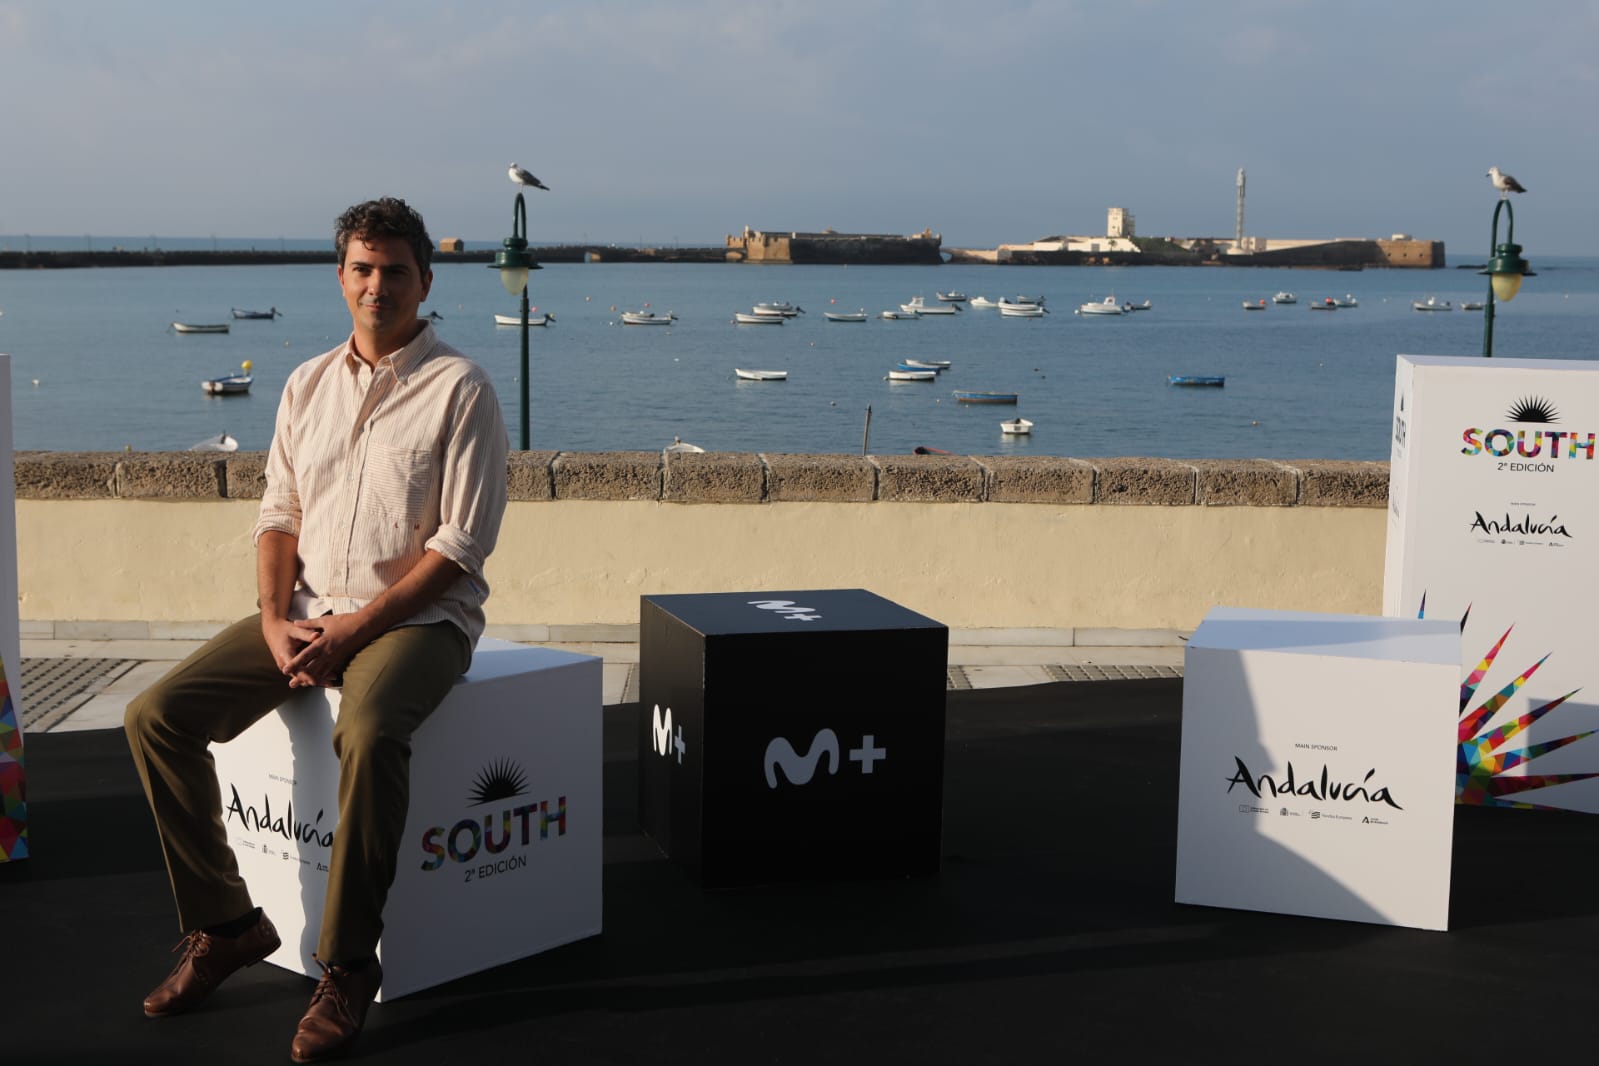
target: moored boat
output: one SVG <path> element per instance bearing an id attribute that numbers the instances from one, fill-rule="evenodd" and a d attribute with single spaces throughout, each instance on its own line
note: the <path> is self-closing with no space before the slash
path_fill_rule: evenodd
<path id="1" fill-rule="evenodd" d="M 735 374 L 738 379 L 752 381 L 785 381 L 788 375 L 788 371 L 778 370 L 750 370 L 735 368 Z"/>
<path id="2" fill-rule="evenodd" d="M 658 316 L 654 311 L 639 311 L 635 312 L 623 312 L 619 318 L 623 325 L 668 325 L 677 319 L 674 313 L 670 312 Z"/>
<path id="3" fill-rule="evenodd" d="M 918 319 L 921 317 L 916 311 L 890 310 L 885 310 L 880 313 L 879 317 L 886 320 L 913 320 Z"/>
<path id="4" fill-rule="evenodd" d="M 786 317 L 793 317 L 798 314 L 805 313 L 803 308 L 786 301 L 768 301 L 755 304 L 752 311 L 757 314 L 774 314 Z"/>
<path id="5" fill-rule="evenodd" d="M 1035 423 L 1020 416 L 1000 423 L 1002 433 L 1008 435 L 1029 435 Z"/>
<path id="6" fill-rule="evenodd" d="M 1337 306 L 1341 308 L 1353 308 L 1358 306 L 1358 300 L 1351 294 L 1346 294 L 1341 298 L 1334 297 L 1329 299 Z"/>
<path id="7" fill-rule="evenodd" d="M 884 379 L 896 382 L 930 382 L 935 380 L 938 373 L 934 370 L 910 369 L 891 369 Z"/>
<path id="8" fill-rule="evenodd" d="M 856 312 L 824 312 L 825 319 L 834 322 L 864 323 L 868 316 L 863 310 Z"/>
<path id="9" fill-rule="evenodd" d="M 1474 301 L 1463 301 L 1460 306 L 1460 310 L 1465 311 L 1480 311 L 1484 309 L 1484 302 Z"/>
<path id="10" fill-rule="evenodd" d="M 235 395 L 247 393 L 253 381 L 251 373 L 253 363 L 247 360 L 242 363 L 241 372 L 201 381 L 202 391 L 212 395 Z"/>
<path id="11" fill-rule="evenodd" d="M 496 325 L 507 326 L 519 326 L 522 320 L 520 313 L 514 314 L 507 314 L 495 313 L 494 318 Z M 537 315 L 530 314 L 528 321 L 529 326 L 543 327 L 555 321 L 553 313 L 544 313 Z"/>
<path id="12" fill-rule="evenodd" d="M 1261 299 L 1257 302 L 1243 301 L 1243 309 L 1247 311 L 1258 311 L 1266 309 L 1266 303 L 1265 299 Z"/>
<path id="13" fill-rule="evenodd" d="M 913 369 L 931 369 L 940 371 L 949 369 L 952 364 L 950 360 L 923 360 L 906 358 L 903 362 L 905 367 Z"/>
<path id="14" fill-rule="evenodd" d="M 766 314 L 751 312 L 735 312 L 734 319 L 735 324 L 749 324 L 782 325 L 785 321 L 785 317 L 778 314 Z"/>
<path id="15" fill-rule="evenodd" d="M 184 334 L 224 334 L 230 332 L 230 326 L 226 323 L 204 324 L 178 322 L 174 321 L 171 328 L 176 332 Z"/>
<path id="16" fill-rule="evenodd" d="M 1124 314 L 1124 308 L 1114 295 L 1109 295 L 1098 301 L 1093 301 L 1080 305 L 1076 313 L 1083 315 L 1111 315 L 1118 316 Z"/>
<path id="17" fill-rule="evenodd" d="M 907 303 L 901 305 L 901 311 L 929 316 L 947 316 L 959 313 L 960 309 L 959 304 L 951 304 L 944 306 L 926 304 L 923 296 L 915 296 Z"/>
<path id="18" fill-rule="evenodd" d="M 1272 297 L 1272 302 L 1278 304 L 1293 304 L 1297 303 L 1297 296 L 1291 292 L 1285 291 L 1280 291 Z"/>
<path id="19" fill-rule="evenodd" d="M 1001 316 L 1006 317 L 1033 318 L 1040 318 L 1049 312 L 1042 305 L 1010 304 L 1001 302 L 999 309 Z"/>
<path id="20" fill-rule="evenodd" d="M 1452 311 L 1451 302 L 1447 300 L 1440 301 L 1434 296 L 1429 295 L 1425 301 L 1418 300 L 1412 301 L 1413 310 L 1426 312 L 1439 311 Z"/>
<path id="21" fill-rule="evenodd" d="M 984 309 L 997 307 L 999 302 L 990 300 L 985 297 L 980 295 L 967 301 L 969 307 L 976 309 Z"/>
<path id="22" fill-rule="evenodd" d="M 237 320 L 270 320 L 283 314 L 273 306 L 267 311 L 263 311 L 235 308 L 231 309 L 232 317 Z"/>
<path id="23" fill-rule="evenodd" d="M 964 293 L 957 291 L 951 291 L 949 292 L 935 292 L 936 297 L 940 302 L 955 303 L 963 302 L 968 299 Z"/>
<path id="24" fill-rule="evenodd" d="M 1167 384 L 1175 386 L 1202 387 L 1223 387 L 1225 383 L 1225 376 L 1218 376 L 1170 375 Z"/>
<path id="25" fill-rule="evenodd" d="M 954 390 L 953 395 L 956 400 L 963 403 L 1014 404 L 1018 402 L 1018 394 L 1013 392 L 976 391 L 966 390 Z"/>
<path id="26" fill-rule="evenodd" d="M 1337 310 L 1340 305 L 1335 302 L 1333 298 L 1329 297 L 1321 301 L 1312 302 L 1308 305 L 1310 310 L 1330 311 Z"/>

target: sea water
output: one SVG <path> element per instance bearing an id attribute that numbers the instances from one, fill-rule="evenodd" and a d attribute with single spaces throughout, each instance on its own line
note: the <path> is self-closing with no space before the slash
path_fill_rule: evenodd
<path id="1" fill-rule="evenodd" d="M 528 414 L 533 449 L 654 451 L 678 438 L 713 451 L 902 454 L 924 445 L 960 454 L 1384 459 L 1388 457 L 1395 358 L 1398 354 L 1480 355 L 1483 342 L 1482 312 L 1413 312 L 1412 299 L 1482 300 L 1487 280 L 1470 270 L 1313 271 L 1259 268 L 679 265 L 674 264 L 551 264 L 531 275 L 530 302 L 556 323 L 529 331 Z M 0 272 L 0 351 L 12 355 L 12 437 L 17 450 L 175 450 L 226 432 L 248 450 L 268 447 L 279 393 L 294 366 L 342 342 L 350 323 L 332 265 L 89 269 Z M 1599 359 L 1599 259 L 1539 260 L 1515 302 L 1498 304 L 1493 353 L 1500 357 Z M 490 268 L 438 262 L 428 303 L 441 336 L 490 370 L 515 447 L 522 413 L 519 327 L 496 326 L 492 315 L 519 309 Z M 874 317 L 913 298 L 954 290 L 990 298 L 1042 293 L 1051 313 L 1040 319 L 1003 318 L 992 308 L 906 322 Z M 788 300 L 806 311 L 779 326 L 733 324 L 733 314 L 767 300 Z M 930 383 L 890 383 L 884 375 L 905 358 L 950 360 L 952 366 Z M 201 380 L 235 372 L 246 359 L 254 365 L 250 394 L 217 398 L 201 392 Z M 1117 317 L 1075 316 L 1077 305 L 1108 296 L 1153 307 Z M 1016 392 L 1016 407 L 958 404 L 954 390 Z M 645 309 L 677 316 L 670 326 L 621 326 L 620 312 Z M 228 322 L 226 335 L 176 334 L 172 322 Z M 1171 387 L 1171 375 L 1224 376 L 1222 388 Z M 784 382 L 740 382 L 734 368 L 788 371 Z M 1004 436 L 999 423 L 1018 415 L 1035 423 L 1030 436 Z M 1359 307 L 1311 312 L 1311 302 L 1351 294 Z M 232 320 L 233 307 L 284 312 L 275 320 Z M 829 323 L 829 311 L 867 311 L 865 324 Z M 1295 305 L 1271 304 L 1279 289 L 1297 293 Z M 1266 310 L 1244 312 L 1242 302 L 1265 299 Z"/>

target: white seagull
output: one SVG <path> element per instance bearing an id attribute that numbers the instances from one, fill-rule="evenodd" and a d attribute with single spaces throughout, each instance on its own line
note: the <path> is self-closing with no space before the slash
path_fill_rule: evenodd
<path id="1" fill-rule="evenodd" d="M 1513 176 L 1501 172 L 1497 166 L 1492 166 L 1487 174 L 1494 188 L 1500 191 L 1502 198 L 1507 198 L 1510 192 L 1521 193 L 1527 191 Z"/>
<path id="2" fill-rule="evenodd" d="M 513 163 L 509 168 L 508 174 L 511 181 L 519 185 L 531 187 L 548 191 L 548 186 L 544 185 L 538 178 L 525 169 Z"/>

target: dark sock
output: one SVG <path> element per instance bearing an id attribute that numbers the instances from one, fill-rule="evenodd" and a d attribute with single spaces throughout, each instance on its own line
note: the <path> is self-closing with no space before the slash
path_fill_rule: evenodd
<path id="1" fill-rule="evenodd" d="M 262 913 L 260 908 L 256 907 L 243 915 L 228 922 L 202 928 L 204 932 L 213 936 L 228 938 L 236 937 L 247 931 L 259 922 Z"/>

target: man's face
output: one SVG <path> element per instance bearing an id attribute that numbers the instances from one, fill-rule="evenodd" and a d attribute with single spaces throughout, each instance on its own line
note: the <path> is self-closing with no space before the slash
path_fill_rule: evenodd
<path id="1" fill-rule="evenodd" d="M 414 332 L 418 309 L 430 290 L 432 273 L 420 271 L 413 251 L 405 240 L 393 237 L 355 237 L 348 240 L 344 261 L 337 269 L 346 301 L 357 331 L 367 331 L 384 346 L 398 340 L 391 349 L 368 354 L 375 357 L 388 354 L 410 340 Z"/>

